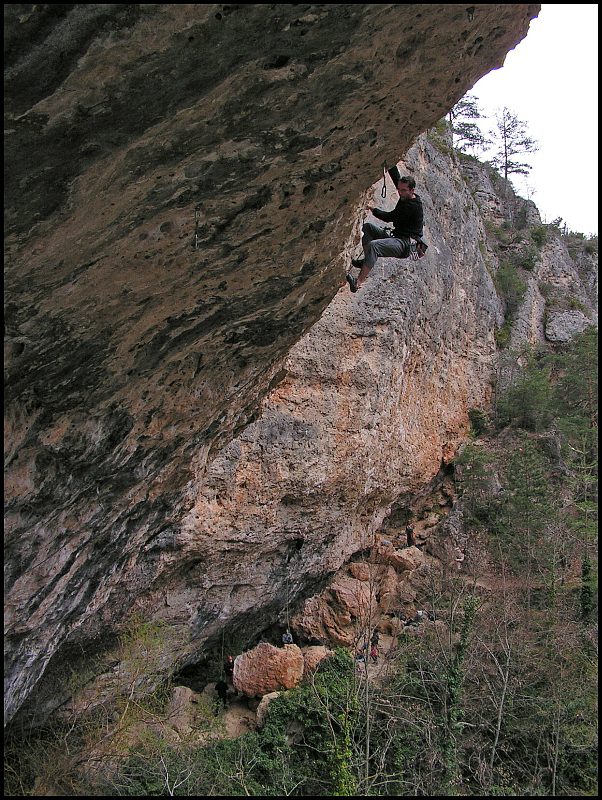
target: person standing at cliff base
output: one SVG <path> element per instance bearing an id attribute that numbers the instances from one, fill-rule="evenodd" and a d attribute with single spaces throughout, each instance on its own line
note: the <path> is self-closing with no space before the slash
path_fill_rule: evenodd
<path id="1" fill-rule="evenodd" d="M 222 702 L 224 711 L 227 707 L 228 697 L 228 685 L 224 680 L 220 680 L 215 683 L 215 688 L 218 698 Z M 216 703 L 215 712 L 216 717 L 218 713 L 219 703 Z"/>
<path id="2" fill-rule="evenodd" d="M 350 287 L 351 292 L 357 292 L 369 275 L 378 258 L 383 257 L 419 259 L 424 256 L 428 247 L 423 238 L 423 209 L 421 199 L 415 192 L 416 183 L 413 177 L 409 176 L 400 177 L 396 166 L 388 171 L 398 191 L 399 200 L 394 209 L 388 212 L 375 208 L 371 209 L 372 214 L 379 220 L 393 223 L 393 232 L 369 222 L 365 222 L 362 229 L 362 244 L 364 255 L 361 259 L 352 259 L 352 266 L 361 269 L 358 278 L 347 273 L 346 280 Z"/>
<path id="3" fill-rule="evenodd" d="M 228 655 L 224 664 L 224 673 L 228 678 L 232 678 L 234 669 L 234 658 L 232 655 Z"/>

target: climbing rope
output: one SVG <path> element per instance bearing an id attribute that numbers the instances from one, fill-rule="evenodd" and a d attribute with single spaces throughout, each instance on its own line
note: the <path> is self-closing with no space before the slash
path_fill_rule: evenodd
<path id="1" fill-rule="evenodd" d="M 194 250 L 198 249 L 199 237 L 199 226 L 201 213 L 201 209 L 197 206 L 195 209 L 195 221 L 194 244 Z"/>

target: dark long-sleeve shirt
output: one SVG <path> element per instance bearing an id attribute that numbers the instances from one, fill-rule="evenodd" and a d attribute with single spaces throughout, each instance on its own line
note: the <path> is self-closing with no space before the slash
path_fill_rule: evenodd
<path id="1" fill-rule="evenodd" d="M 423 235 L 423 211 L 422 202 L 417 194 L 413 199 L 404 200 L 400 199 L 394 209 L 389 212 L 374 208 L 372 212 L 375 217 L 385 222 L 392 222 L 394 226 L 394 235 L 399 238 L 403 238 L 412 237 L 421 239 Z"/>

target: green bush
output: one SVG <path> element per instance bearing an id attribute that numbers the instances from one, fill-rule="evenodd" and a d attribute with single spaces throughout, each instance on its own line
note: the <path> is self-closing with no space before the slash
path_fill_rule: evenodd
<path id="1" fill-rule="evenodd" d="M 594 237 L 587 241 L 584 247 L 585 253 L 589 255 L 598 254 L 598 237 Z"/>
<path id="2" fill-rule="evenodd" d="M 511 321 L 514 319 L 522 301 L 527 288 L 525 283 L 520 277 L 514 265 L 509 262 L 503 262 L 496 273 L 494 280 L 495 285 L 497 289 L 504 301 L 506 309 L 505 314 L 506 320 Z"/>
<path id="3" fill-rule="evenodd" d="M 546 227 L 542 225 L 534 228 L 531 232 L 531 237 L 537 246 L 541 248 L 547 240 L 547 232 Z"/>
<path id="4" fill-rule="evenodd" d="M 534 271 L 538 258 L 538 254 L 536 249 L 532 247 L 526 247 L 519 255 L 517 261 L 517 265 L 529 271 Z"/>
<path id="5" fill-rule="evenodd" d="M 489 425 L 489 418 L 485 411 L 474 408 L 467 411 L 473 434 L 478 437 L 487 432 Z"/>
<path id="6" fill-rule="evenodd" d="M 495 330 L 494 336 L 497 348 L 501 350 L 505 349 L 509 345 L 511 333 L 511 325 L 510 321 L 506 320 L 503 325 L 499 328 Z"/>
<path id="7" fill-rule="evenodd" d="M 525 229 L 527 225 L 527 205 L 521 205 L 515 215 L 514 219 L 514 223 L 516 230 L 521 230 Z"/>
<path id="8" fill-rule="evenodd" d="M 451 146 L 451 139 L 448 125 L 445 119 L 442 119 L 432 128 L 427 131 L 427 136 L 429 140 L 442 154 L 450 156 L 455 152 Z"/>
<path id="9" fill-rule="evenodd" d="M 172 783 L 182 781 L 178 794 L 189 796 L 286 796 L 294 793 L 306 796 L 354 796 L 356 786 L 356 774 L 351 755 L 353 734 L 361 720 L 355 678 L 355 664 L 347 651 L 341 650 L 321 664 L 311 683 L 284 693 L 270 704 L 265 723 L 261 731 L 244 735 L 236 739 L 223 739 L 201 747 L 184 744 L 176 746 L 158 737 L 150 737 L 146 749 L 138 747 L 104 789 L 112 796 L 152 796 L 166 794 L 165 775 L 170 774 Z"/>

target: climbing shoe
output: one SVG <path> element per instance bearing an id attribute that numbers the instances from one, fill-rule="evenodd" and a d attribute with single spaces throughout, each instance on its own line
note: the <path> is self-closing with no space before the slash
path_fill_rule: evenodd
<path id="1" fill-rule="evenodd" d="M 350 287 L 351 292 L 354 293 L 358 291 L 358 284 L 356 278 L 355 278 L 349 274 L 346 275 L 346 280 L 348 283 Z"/>
<path id="2" fill-rule="evenodd" d="M 364 264 L 365 259 L 362 257 L 358 259 L 351 259 L 351 265 L 356 268 L 362 268 Z"/>

